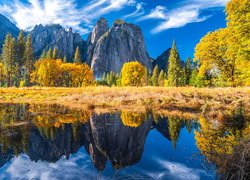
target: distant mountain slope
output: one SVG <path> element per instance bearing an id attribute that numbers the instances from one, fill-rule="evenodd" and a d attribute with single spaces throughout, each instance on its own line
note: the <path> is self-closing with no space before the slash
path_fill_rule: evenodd
<path id="1" fill-rule="evenodd" d="M 35 56 L 38 57 L 42 54 L 43 50 L 48 50 L 51 48 L 57 48 L 59 53 L 62 57 L 66 56 L 69 61 L 72 61 L 74 56 L 75 49 L 79 46 L 83 60 L 85 60 L 86 54 L 86 43 L 78 33 L 73 33 L 72 29 L 71 28 L 67 31 L 60 25 L 52 24 L 54 25 L 45 25 L 47 26 L 39 25 L 35 26 L 33 30 L 30 32 L 32 36 L 33 40 L 34 52 Z"/>
<path id="2" fill-rule="evenodd" d="M 9 19 L 4 16 L 0 14 L 0 50 L 2 49 L 2 45 L 4 41 L 7 34 L 10 33 L 13 35 L 11 36 L 17 37 L 20 30 L 16 27 L 16 25 L 12 23 Z"/>
<path id="3" fill-rule="evenodd" d="M 170 52 L 171 48 L 168 49 L 161 54 L 161 55 L 156 58 L 157 59 L 153 61 L 153 66 L 155 67 L 157 64 L 159 68 L 159 70 L 167 70 L 169 55 L 170 57 Z"/>

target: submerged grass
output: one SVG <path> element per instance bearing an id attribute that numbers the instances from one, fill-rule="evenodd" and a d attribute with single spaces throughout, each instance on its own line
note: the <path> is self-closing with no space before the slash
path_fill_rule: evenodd
<path id="1" fill-rule="evenodd" d="M 250 103 L 250 88 L 205 88 L 183 87 L 103 87 L 98 86 L 98 87 L 72 88 L 42 88 L 38 87 L 24 88 L 0 88 L 0 103 L 37 103 L 58 104 L 73 108 L 77 108 L 93 110 L 120 110 L 124 109 L 141 110 L 151 109 L 155 111 L 170 110 L 174 110 L 198 112 L 220 112 L 225 113 L 230 112 L 236 108 L 239 104 L 243 104 L 243 106 L 249 115 Z"/>

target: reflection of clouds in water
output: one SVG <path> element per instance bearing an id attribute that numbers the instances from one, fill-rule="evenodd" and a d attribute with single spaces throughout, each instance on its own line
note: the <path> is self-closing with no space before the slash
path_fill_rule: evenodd
<path id="1" fill-rule="evenodd" d="M 64 157 L 58 161 L 54 164 L 40 161 L 36 162 L 30 160 L 28 156 L 23 154 L 19 156 L 14 158 L 8 163 L 2 168 L 4 168 L 0 175 L 0 179 L 39 179 L 43 180 L 66 179 L 77 179 L 81 178 L 92 179 L 96 179 L 99 173 L 94 169 L 91 161 L 88 155 L 87 155 L 80 150 L 77 154 L 70 156 L 69 161 Z"/>
<path id="2" fill-rule="evenodd" d="M 166 171 L 165 173 L 161 173 L 162 178 L 170 176 L 175 179 L 193 179 L 191 180 L 201 179 L 200 175 L 201 176 L 203 173 L 205 176 L 206 172 L 206 171 L 201 169 L 197 169 L 188 167 L 186 165 L 174 162 L 164 161 L 165 160 L 160 160 L 158 161 L 161 167 L 166 169 Z"/>
<path id="3" fill-rule="evenodd" d="M 134 174 L 132 176 L 133 169 L 131 169 L 132 172 L 127 171 L 127 174 L 123 173 L 123 175 L 124 175 L 122 179 L 127 179 L 124 177 L 132 177 L 132 179 L 138 179 L 138 177 L 142 177 L 139 179 L 161 179 L 182 180 L 196 180 L 205 178 L 206 179 L 213 179 L 215 178 L 211 175 L 209 176 L 205 170 L 201 169 L 192 168 L 180 163 L 163 160 L 157 159 L 159 160 L 154 161 L 155 163 L 152 168 L 147 170 L 138 169 L 135 171 L 140 172 L 138 175 Z M 125 175 L 130 173 L 130 176 Z M 154 167 L 160 167 L 156 169 Z"/>
<path id="4" fill-rule="evenodd" d="M 69 161 L 64 157 L 55 163 L 50 163 L 39 161 L 37 162 L 31 161 L 27 155 L 22 154 L 19 156 L 14 158 L 8 163 L 0 169 L 0 179 L 39 179 L 43 180 L 72 179 L 129 179 L 174 179 L 191 179 L 189 180 L 203 179 L 203 177 L 209 178 L 205 170 L 188 167 L 183 164 L 159 159 L 155 159 L 153 167 L 148 169 L 144 169 L 135 165 L 117 171 L 112 175 L 108 173 L 110 175 L 109 177 L 104 174 L 99 174 L 92 164 L 90 158 L 82 148 L 78 153 L 70 156 Z"/>

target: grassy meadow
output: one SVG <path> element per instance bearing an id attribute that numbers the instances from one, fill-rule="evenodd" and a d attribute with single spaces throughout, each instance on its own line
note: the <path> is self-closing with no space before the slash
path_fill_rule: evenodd
<path id="1" fill-rule="evenodd" d="M 66 106 L 70 108 L 76 108 L 99 111 L 125 110 L 124 109 L 139 111 L 144 111 L 149 109 L 161 113 L 159 112 L 169 111 L 174 112 L 178 111 L 194 113 L 202 113 L 219 114 L 225 115 L 230 113 L 239 108 L 243 108 L 246 114 L 249 114 L 250 104 L 250 88 L 205 88 L 183 87 L 109 87 L 99 86 L 97 87 L 73 88 L 42 88 L 38 87 L 24 88 L 4 88 L 0 89 L 0 103 L 10 103 L 53 104 L 58 104 Z"/>

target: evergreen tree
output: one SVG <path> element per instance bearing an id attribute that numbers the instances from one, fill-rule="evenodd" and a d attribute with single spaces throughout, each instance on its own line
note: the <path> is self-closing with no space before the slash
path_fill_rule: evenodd
<path id="1" fill-rule="evenodd" d="M 153 86 L 158 86 L 159 85 L 158 82 L 159 72 L 159 68 L 157 64 L 153 70 L 153 72 L 151 78 L 151 82 Z"/>
<path id="2" fill-rule="evenodd" d="M 174 40 L 170 53 L 168 68 L 168 85 L 171 86 L 180 86 L 181 84 L 181 62 L 178 51 L 176 45 L 175 41 Z"/>
<path id="3" fill-rule="evenodd" d="M 26 41 L 25 40 L 24 32 L 22 30 L 19 34 L 17 42 L 17 53 L 18 61 L 20 66 L 23 65 L 24 61 L 25 45 Z"/>
<path id="4" fill-rule="evenodd" d="M 81 56 L 80 52 L 79 47 L 77 47 L 75 52 L 74 59 L 74 63 L 81 63 Z"/>
<path id="5" fill-rule="evenodd" d="M 67 63 L 67 58 L 64 54 L 63 62 L 66 63 Z"/>
<path id="6" fill-rule="evenodd" d="M 46 55 L 47 60 L 48 59 L 52 59 L 53 57 L 53 52 L 51 47 L 47 52 Z"/>
<path id="7" fill-rule="evenodd" d="M 165 76 L 164 78 L 164 72 L 162 69 L 159 75 L 158 82 L 159 86 L 163 87 L 164 85 Z"/>
<path id="8" fill-rule="evenodd" d="M 3 46 L 2 55 L 2 59 L 1 57 L 4 67 L 4 68 L 6 72 L 6 79 L 7 87 L 9 87 L 13 85 L 13 71 L 15 68 L 15 57 L 16 59 L 15 52 L 15 43 L 14 39 L 11 34 L 7 34 Z"/>
<path id="9" fill-rule="evenodd" d="M 30 77 L 32 69 L 33 61 L 33 55 L 32 40 L 31 35 L 28 35 L 25 47 L 24 60 L 24 62 L 26 70 L 26 78 L 27 86 L 31 85 L 30 84 Z"/>
<path id="10" fill-rule="evenodd" d="M 149 85 L 149 74 L 147 68 L 145 68 L 145 72 L 144 81 L 144 85 L 147 86 Z"/>
<path id="11" fill-rule="evenodd" d="M 44 49 L 40 57 L 40 59 L 45 59 L 46 57 L 46 51 Z"/>
<path id="12" fill-rule="evenodd" d="M 24 66 L 24 60 L 25 46 L 26 42 L 25 40 L 24 33 L 22 30 L 19 34 L 18 39 L 16 43 L 16 58 L 17 64 L 18 78 L 20 82 L 21 79 L 23 74 L 22 69 L 23 64 Z"/>
<path id="13" fill-rule="evenodd" d="M 186 60 L 185 65 L 183 69 L 184 79 L 184 85 L 188 85 L 190 84 L 190 80 L 192 73 L 193 67 L 193 63 L 190 57 Z"/>
<path id="14" fill-rule="evenodd" d="M 52 58 L 53 60 L 54 58 L 54 60 L 58 58 L 58 49 L 56 47 L 53 49 Z"/>

